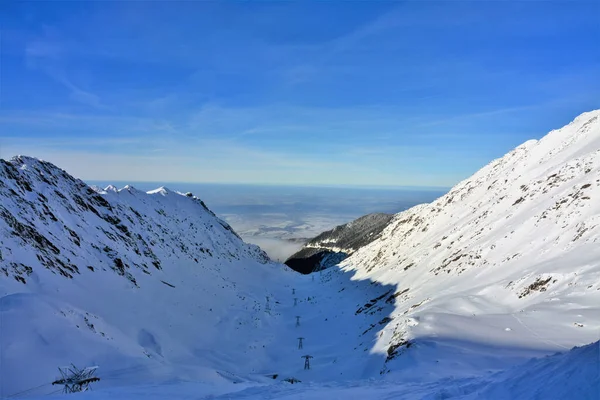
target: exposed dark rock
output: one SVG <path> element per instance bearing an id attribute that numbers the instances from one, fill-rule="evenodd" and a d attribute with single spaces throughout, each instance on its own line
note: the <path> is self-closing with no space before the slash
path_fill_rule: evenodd
<path id="1" fill-rule="evenodd" d="M 333 266 L 341 262 L 355 251 L 377 239 L 383 230 L 389 223 L 394 216 L 390 214 L 376 213 L 366 215 L 346 224 L 338 226 L 331 230 L 322 233 L 309 241 L 301 250 L 289 257 L 285 264 L 300 273 L 307 274 Z"/>
<path id="2" fill-rule="evenodd" d="M 305 248 L 296 253 L 287 260 L 286 259 L 285 264 L 294 270 L 303 274 L 309 274 L 329 267 L 337 264 L 349 256 L 347 253 L 333 251 L 321 248 L 315 249 L 309 248 Z"/>
<path id="3" fill-rule="evenodd" d="M 388 348 L 386 362 L 387 362 L 393 359 L 399 355 L 402 348 L 406 349 L 410 348 L 412 344 L 410 341 L 402 339 L 397 343 L 393 344 Z"/>

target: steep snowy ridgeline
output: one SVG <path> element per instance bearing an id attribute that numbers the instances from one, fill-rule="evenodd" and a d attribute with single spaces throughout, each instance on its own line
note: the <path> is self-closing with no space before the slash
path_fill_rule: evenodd
<path id="1" fill-rule="evenodd" d="M 17 157 L 9 162 L 1 161 L 0 180 L 2 243 L 0 247 L 3 273 L 25 284 L 33 266 L 40 265 L 53 272 L 69 278 L 82 273 L 82 269 L 112 269 L 135 285 L 134 271 L 150 274 L 162 269 L 161 260 L 191 260 L 197 263 L 204 259 L 251 258 L 264 263 L 268 259 L 257 247 L 245 244 L 228 225 L 209 211 L 201 200 L 191 195 L 183 196 L 162 188 L 147 194 L 128 186 L 117 192 L 113 186 L 99 193 L 49 163 L 26 157 Z"/>
<path id="2" fill-rule="evenodd" d="M 359 248 L 369 243 L 378 238 L 380 233 L 387 225 L 393 217 L 393 214 L 377 213 L 366 215 L 348 223 L 338 226 L 333 229 L 320 234 L 306 243 L 301 250 L 289 257 L 285 263 L 291 268 L 299 272 L 306 274 L 336 265 Z"/>
<path id="3" fill-rule="evenodd" d="M 529 141 L 484 168 L 452 189 L 449 193 L 430 204 L 418 206 L 396 215 L 378 239 L 358 250 L 341 264 L 342 270 L 356 273 L 356 278 L 396 285 L 394 312 L 389 316 L 392 320 L 379 334 L 373 350 L 390 354 L 387 369 L 409 371 L 416 364 L 435 361 L 429 373 L 436 374 L 435 365 L 454 363 L 457 372 L 484 365 L 501 350 L 505 359 L 510 356 L 528 356 L 533 351 L 555 352 L 596 341 L 600 335 L 600 110 L 583 114 L 563 128 L 551 132 L 539 141 Z"/>
<path id="4" fill-rule="evenodd" d="M 229 380 L 214 371 L 250 372 L 268 364 L 267 343 L 273 340 L 273 330 L 282 318 L 264 313 L 265 296 L 277 297 L 278 290 L 289 294 L 289 283 L 297 274 L 281 265 L 272 263 L 258 247 L 244 243 L 226 224 L 209 211 L 199 199 L 163 188 L 146 194 L 129 186 L 119 191 L 111 188 L 98 192 L 49 163 L 26 157 L 17 157 L 10 161 L 0 161 L 0 397 L 51 382 L 57 373 L 57 367 L 74 363 L 79 366 L 100 365 L 103 371 L 102 385 L 172 378 L 197 378 L 209 381 Z"/>

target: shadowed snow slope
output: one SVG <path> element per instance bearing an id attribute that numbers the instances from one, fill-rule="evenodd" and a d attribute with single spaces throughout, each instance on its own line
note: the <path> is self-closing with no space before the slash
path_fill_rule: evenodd
<path id="1" fill-rule="evenodd" d="M 445 379 L 433 384 L 420 382 L 367 381 L 331 383 L 326 385 L 312 384 L 299 384 L 291 385 L 283 383 L 269 386 L 254 386 L 240 385 L 235 392 L 230 392 L 225 394 L 213 389 L 209 398 L 226 400 L 245 399 L 275 399 L 300 400 L 337 399 L 359 400 L 368 399 L 420 399 L 427 400 L 450 399 L 465 400 L 488 399 L 587 399 L 594 400 L 600 398 L 600 351 L 598 342 L 579 348 L 575 348 L 567 353 L 554 355 L 532 360 L 526 363 L 486 377 L 474 377 L 462 379 Z M 198 393 L 206 393 L 209 388 L 197 383 L 180 383 L 176 385 L 143 386 L 86 393 L 86 400 L 118 400 L 122 399 L 141 400 L 183 399 L 196 398 Z M 69 400 L 70 396 L 64 396 L 64 400 Z"/>
<path id="2" fill-rule="evenodd" d="M 239 390 L 242 385 L 273 383 L 292 377 L 320 381 L 378 376 L 386 355 L 368 352 L 375 326 L 391 311 L 392 303 L 375 311 L 355 314 L 356 307 L 393 289 L 366 281 L 351 281 L 351 275 L 335 269 L 331 276 L 322 276 L 315 282 L 269 260 L 258 247 L 244 243 L 229 226 L 209 211 L 199 199 L 162 188 L 146 193 L 132 187 L 93 189 L 48 162 L 26 157 L 0 162 L 0 323 L 0 396 L 47 394 L 57 389 L 50 385 L 58 373 L 57 367 L 73 363 L 80 367 L 96 365 L 101 381 L 93 386 L 98 390 L 123 385 L 191 380 L 204 383 L 207 392 Z M 306 372 L 300 355 L 314 352 L 313 368 Z M 298 335 L 306 338 L 304 350 L 297 349 Z M 296 327 L 296 316 L 301 316 L 301 325 Z"/>
<path id="3" fill-rule="evenodd" d="M 94 190 L 48 163 L 24 157 L 1 163 L 0 193 L 0 322 L 0 396 L 49 394 L 57 366 L 74 363 L 80 366 L 98 365 L 101 379 L 83 398 L 253 398 L 566 398 L 597 399 L 600 321 L 600 111 L 592 111 L 538 141 L 531 141 L 493 162 L 431 204 L 420 205 L 394 216 L 375 240 L 359 248 L 337 266 L 304 277 L 268 260 L 257 247 L 246 244 L 196 198 L 164 189 L 143 193 L 133 188 Z M 305 370 L 301 355 L 312 355 L 311 370 Z M 287 377 L 303 381 L 292 386 L 284 381 Z M 298 349 L 298 337 L 304 337 L 304 349 Z"/>
<path id="4" fill-rule="evenodd" d="M 250 372 L 266 358 L 264 344 L 272 339 L 266 333 L 272 321 L 261 320 L 266 297 L 272 288 L 283 288 L 295 274 L 279 264 L 272 263 L 258 247 L 244 243 L 227 224 L 210 212 L 199 199 L 163 188 L 146 194 L 130 187 L 117 191 L 112 187 L 98 192 L 49 163 L 26 157 L 0 162 L 0 315 L 2 322 L 0 341 L 0 394 L 7 395 L 53 380 L 58 367 L 72 362 L 81 366 L 98 365 L 106 371 L 123 370 L 112 378 L 126 382 L 178 376 L 221 380 L 215 371 L 238 354 Z"/>

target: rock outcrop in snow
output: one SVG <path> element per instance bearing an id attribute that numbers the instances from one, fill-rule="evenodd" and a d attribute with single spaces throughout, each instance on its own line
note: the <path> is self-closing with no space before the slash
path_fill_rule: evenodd
<path id="1" fill-rule="evenodd" d="M 353 221 L 336 227 L 320 234 L 306 243 L 303 248 L 288 258 L 285 263 L 291 268 L 299 272 L 306 274 L 333 266 L 339 263 L 358 249 L 364 246 L 378 238 L 381 232 L 387 225 L 393 217 L 393 214 L 377 213 L 373 213 L 361 217 Z"/>

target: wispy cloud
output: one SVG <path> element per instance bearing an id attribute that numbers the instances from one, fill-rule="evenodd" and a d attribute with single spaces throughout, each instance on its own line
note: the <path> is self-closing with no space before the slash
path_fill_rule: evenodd
<path id="1" fill-rule="evenodd" d="M 107 109 L 108 107 L 102 104 L 99 96 L 93 93 L 84 90 L 74 84 L 66 77 L 65 73 L 61 70 L 57 70 L 53 71 L 49 69 L 46 69 L 46 72 L 54 79 L 58 82 L 64 85 L 70 92 L 70 96 L 73 100 L 78 102 L 92 107 L 98 109 Z"/>
<path id="2" fill-rule="evenodd" d="M 453 122 L 465 121 L 470 122 L 483 118 L 501 115 L 503 115 L 521 112 L 529 110 L 538 109 L 544 106 L 544 104 L 537 104 L 533 105 L 529 105 L 496 109 L 473 113 L 456 114 L 445 118 L 435 119 L 418 124 L 419 127 L 427 127 L 441 125 Z"/>
<path id="3" fill-rule="evenodd" d="M 35 69 L 41 71 L 68 90 L 70 98 L 74 101 L 91 107 L 97 109 L 106 109 L 108 107 L 102 103 L 98 95 L 83 89 L 79 86 L 73 83 L 67 74 L 65 65 L 68 61 L 67 46 L 58 38 L 56 33 L 48 27 L 46 27 L 42 36 L 28 43 L 25 51 L 26 59 L 26 63 L 29 68 Z"/>
<path id="4" fill-rule="evenodd" d="M 119 2 L 108 5 L 51 2 L 47 13 L 25 6 L 36 24 L 16 13 L 7 19 L 21 35 L 10 43 L 13 56 L 3 57 L 3 67 L 16 78 L 3 81 L 3 97 L 12 103 L 0 113 L 0 127 L 3 131 L 3 152 L 19 152 L 47 158 L 87 178 L 160 179 L 171 180 L 290 183 L 363 183 L 447 186 L 531 137 L 540 135 L 586 109 L 598 107 L 598 56 L 589 51 L 597 26 L 586 4 L 490 2 L 474 3 L 450 2 L 355 3 L 340 5 L 333 3 L 234 4 L 183 2 L 174 7 L 161 2 Z"/>
<path id="5" fill-rule="evenodd" d="M 442 158 L 448 150 L 423 144 L 427 138 L 418 143 L 397 138 L 384 137 L 380 146 L 377 140 L 377 130 L 394 120 L 374 109 L 344 109 L 326 110 L 298 107 L 228 108 L 208 105 L 176 127 L 169 121 L 146 118 L 130 118 L 90 115 L 49 114 L 30 117 L 26 115 L 0 116 L 0 125 L 18 127 L 44 127 L 37 136 L 25 138 L 18 134 L 4 139 L 4 154 L 29 154 L 56 162 L 86 179 L 116 179 L 137 181 L 162 179 L 166 181 L 272 183 L 321 184 L 335 182 L 341 184 L 371 184 L 374 175 L 379 185 L 412 185 L 447 186 L 454 180 L 464 177 L 463 172 L 433 176 L 429 172 L 432 158 Z M 369 125 L 374 135 L 360 139 L 347 135 L 357 123 L 360 130 Z M 304 143 L 298 143 L 298 135 L 307 137 Z M 235 133 L 246 126 L 256 126 L 242 131 L 241 135 Z M 465 153 L 460 157 L 465 163 L 469 158 Z M 393 172 L 399 170 L 406 172 L 400 176 Z M 341 123 L 346 118 L 348 125 Z"/>

